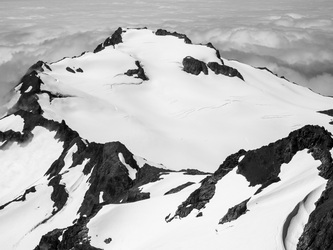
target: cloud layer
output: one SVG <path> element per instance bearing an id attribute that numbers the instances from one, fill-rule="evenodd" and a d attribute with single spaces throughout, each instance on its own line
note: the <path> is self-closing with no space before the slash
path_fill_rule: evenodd
<path id="1" fill-rule="evenodd" d="M 255 26 L 241 26 L 233 28 L 219 28 L 203 33 L 194 33 L 194 37 L 198 40 L 212 41 L 221 51 L 224 57 L 238 60 L 254 66 L 266 66 L 279 75 L 288 78 L 289 80 L 308 87 L 321 94 L 333 96 L 333 18 L 319 19 L 309 16 L 305 16 L 294 13 L 290 13 L 282 16 L 269 16 L 263 21 Z"/>
<path id="2" fill-rule="evenodd" d="M 333 6 L 330 0 L 279 1 L 275 0 L 269 1 L 256 0 L 250 1 L 236 0 L 232 2 L 223 0 L 219 1 L 210 0 L 203 2 L 191 0 L 185 1 L 166 0 L 150 1 L 146 0 L 136 1 L 111 1 L 97 0 L 93 2 L 73 0 L 69 1 L 60 0 L 56 2 L 36 0 L 28 1 L 16 1 L 2 0 L 2 6 L 0 13 L 0 107 L 9 90 L 19 83 L 20 78 L 32 64 L 39 60 L 51 62 L 67 56 L 80 55 L 83 51 L 92 50 L 118 27 L 148 27 L 152 29 L 164 28 L 185 33 L 195 42 L 200 43 L 212 42 L 221 52 L 223 57 L 238 60 L 256 66 L 266 66 L 279 75 L 305 86 L 325 95 L 333 95 L 333 16 Z"/>

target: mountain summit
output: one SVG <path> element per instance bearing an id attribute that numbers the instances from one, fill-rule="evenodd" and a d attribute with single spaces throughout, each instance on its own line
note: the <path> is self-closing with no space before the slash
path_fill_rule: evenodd
<path id="1" fill-rule="evenodd" d="M 0 233 L 1 249 L 127 249 L 234 249 L 333 249 L 333 211 L 332 207 L 333 183 L 332 149 L 333 144 L 331 119 L 333 100 L 277 76 L 265 68 L 257 68 L 220 57 L 220 52 L 211 44 L 194 44 L 186 35 L 164 30 L 134 29 L 119 28 L 92 52 L 50 63 L 39 61 L 30 68 L 13 91 L 11 101 L 6 104 L 7 114 L 0 119 Z"/>

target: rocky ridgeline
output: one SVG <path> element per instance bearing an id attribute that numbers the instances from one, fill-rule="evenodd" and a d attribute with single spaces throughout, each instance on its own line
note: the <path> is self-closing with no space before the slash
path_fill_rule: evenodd
<path id="1" fill-rule="evenodd" d="M 169 170 L 157 168 L 146 164 L 140 169 L 135 160 L 131 152 L 120 142 L 111 142 L 103 144 L 88 142 L 81 138 L 77 132 L 68 127 L 65 121 L 57 122 L 43 117 L 43 111 L 38 102 L 38 94 L 48 93 L 50 97 L 50 102 L 55 98 L 64 98 L 66 97 L 41 90 L 42 80 L 38 77 L 38 72 L 42 72 L 43 68 L 46 64 L 42 62 L 38 62 L 30 68 L 26 75 L 21 80 L 21 85 L 19 89 L 20 97 L 18 101 L 9 111 L 9 115 L 16 115 L 22 117 L 24 121 L 24 125 L 22 133 L 11 130 L 0 132 L 0 142 L 4 142 L 4 145 L 15 142 L 20 144 L 29 142 L 33 137 L 33 131 L 35 127 L 39 126 L 56 132 L 55 139 L 63 142 L 63 150 L 58 159 L 56 159 L 45 174 L 48 178 L 48 185 L 53 187 L 53 191 L 50 198 L 54 202 L 52 216 L 46 219 L 41 223 L 45 223 L 63 209 L 67 202 L 69 195 L 65 185 L 61 184 L 62 176 L 61 171 L 65 165 L 65 158 L 71 148 L 75 145 L 78 150 L 74 153 L 72 158 L 73 162 L 70 168 L 74 168 L 83 163 L 83 159 L 90 159 L 84 168 L 83 173 L 90 176 L 89 181 L 90 185 L 85 194 L 84 199 L 79 210 L 80 218 L 77 222 L 67 228 L 53 230 L 42 237 L 40 244 L 35 249 L 97 249 L 89 245 L 86 225 L 93 216 L 106 204 L 133 202 L 140 200 L 150 198 L 150 193 L 141 193 L 138 187 L 147 183 L 156 181 L 160 179 L 160 175 L 170 172 Z M 14 202 L 25 202 L 27 194 L 36 192 L 35 187 L 31 187 L 18 197 L 0 206 L 0 210 L 4 209 L 10 204 Z M 120 152 L 126 164 L 137 171 L 136 177 L 133 181 L 129 176 L 128 170 L 119 157 Z M 144 72 L 137 62 L 138 69 L 127 73 L 131 75 L 136 74 L 140 77 L 145 78 Z M 103 202 L 99 201 L 100 193 L 103 192 Z M 61 234 L 63 236 L 61 241 L 58 239 Z"/>
<path id="2" fill-rule="evenodd" d="M 322 127 L 317 126 L 307 125 L 302 128 L 292 132 L 286 137 L 268 145 L 255 150 L 246 151 L 242 150 L 226 158 L 224 162 L 213 175 L 205 178 L 202 182 L 201 187 L 194 191 L 178 208 L 173 216 L 169 215 L 165 218 L 168 223 L 175 218 L 183 218 L 190 214 L 194 209 L 198 210 L 201 217 L 204 212 L 205 205 L 212 199 L 215 193 L 216 185 L 224 176 L 232 170 L 237 167 L 237 173 L 243 175 L 247 180 L 251 186 L 261 185 L 254 196 L 273 183 L 280 181 L 279 175 L 282 164 L 289 163 L 296 153 L 305 149 L 312 155 L 315 160 L 320 160 L 322 164 L 318 167 L 320 176 L 328 180 L 326 188 L 317 202 L 315 210 L 311 214 L 300 240 L 297 249 L 331 249 L 333 242 L 333 210 L 332 206 L 333 202 L 333 166 L 330 151 L 333 147 L 333 142 L 332 135 Z M 250 198 L 242 202 L 229 209 L 219 222 L 221 224 L 235 220 L 247 212 L 247 204 Z M 325 244 L 325 248 L 320 248 L 323 244 Z M 243 158 L 239 161 L 241 155 Z"/>
<path id="3" fill-rule="evenodd" d="M 48 94 L 51 102 L 56 98 L 65 98 L 70 97 L 47 91 L 41 89 L 42 81 L 37 74 L 44 71 L 43 66 L 51 70 L 48 65 L 40 61 L 31 67 L 21 80 L 21 85 L 18 90 L 21 96 L 18 101 L 9 111 L 9 115 L 16 115 L 22 117 L 24 121 L 23 133 L 10 130 L 0 132 L 0 142 L 4 142 L 2 146 L 15 142 L 20 143 L 26 143 L 33 139 L 33 131 L 35 127 L 39 126 L 56 132 L 55 139 L 63 142 L 63 150 L 60 156 L 53 163 L 45 174 L 48 179 L 48 185 L 52 187 L 53 191 L 50 198 L 54 202 L 52 216 L 45 219 L 42 223 L 46 223 L 65 207 L 69 197 L 67 187 L 63 184 L 61 171 L 65 166 L 65 158 L 72 147 L 77 146 L 77 151 L 73 154 L 71 168 L 81 165 L 85 159 L 89 159 L 83 170 L 84 175 L 89 175 L 89 188 L 86 192 L 82 203 L 78 211 L 79 219 L 69 227 L 60 229 L 55 229 L 42 236 L 39 245 L 34 249 L 98 249 L 90 245 L 87 224 L 98 212 L 105 205 L 132 202 L 150 198 L 150 194 L 142 192 L 138 189 L 142 185 L 160 180 L 160 175 L 172 172 L 170 170 L 159 168 L 146 164 L 140 168 L 135 161 L 131 152 L 120 142 L 99 143 L 89 142 L 80 137 L 78 133 L 70 128 L 65 121 L 59 122 L 42 117 L 44 112 L 38 102 L 40 94 Z M 27 194 L 37 192 L 34 186 L 26 190 L 18 197 L 0 206 L 1 211 L 14 202 L 25 202 Z M 125 74 L 145 80 L 149 80 L 139 62 L 136 61 L 137 69 L 128 70 Z M 136 171 L 135 180 L 131 179 L 127 168 L 124 164 Z M 118 39 L 117 32 L 104 45 L 108 46 Z M 186 174 L 205 174 L 198 171 L 189 169 L 181 171 Z M 172 189 L 169 193 L 178 192 L 190 184 Z M 120 160 L 119 154 L 122 154 L 125 164 Z M 99 199 L 102 192 L 102 201 Z"/>
<path id="4" fill-rule="evenodd" d="M 104 49 L 105 47 L 110 46 L 115 46 L 115 45 L 123 42 L 122 37 L 121 35 L 123 31 L 122 28 L 119 27 L 111 36 L 106 39 L 103 43 L 99 44 L 93 52 L 96 53 L 97 53 Z"/>
<path id="5" fill-rule="evenodd" d="M 215 50 L 217 58 L 220 60 L 221 64 L 214 62 L 210 62 L 207 64 L 199 60 L 189 56 L 184 58 L 182 62 L 184 71 L 191 74 L 198 75 L 202 72 L 206 75 L 208 75 L 208 68 L 212 70 L 215 74 L 219 74 L 231 77 L 237 77 L 244 80 L 243 76 L 235 69 L 224 64 L 223 60 L 221 58 L 219 50 L 214 47 L 212 43 L 209 43 L 204 45 Z M 114 46 L 118 44 L 123 42 L 122 33 L 127 32 L 121 28 L 118 28 L 115 32 L 102 43 L 98 45 L 94 52 L 97 53 L 101 51 L 106 47 L 110 46 Z M 184 34 L 179 33 L 175 32 L 171 32 L 163 29 L 158 29 L 155 33 L 155 35 L 160 36 L 173 36 L 183 40 L 187 44 L 192 44 L 192 41 Z M 136 64 L 139 68 L 134 70 L 129 70 L 124 74 L 131 76 L 135 74 L 143 80 L 148 80 L 148 77 L 144 73 L 144 71 L 139 61 L 136 61 Z M 74 69 L 68 69 L 69 72 L 75 73 Z"/>

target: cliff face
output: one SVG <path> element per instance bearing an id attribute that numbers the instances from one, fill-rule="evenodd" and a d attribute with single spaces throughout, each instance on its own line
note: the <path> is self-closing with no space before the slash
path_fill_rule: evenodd
<path id="1" fill-rule="evenodd" d="M 129 29 L 119 28 L 92 52 L 50 63 L 39 61 L 30 68 L 17 85 L 6 115 L 0 119 L 0 218 L 1 246 L 6 249 L 205 249 L 332 249 L 332 185 L 333 181 L 332 154 L 333 142 L 329 116 L 333 102 L 331 98 L 323 97 L 265 71 L 222 58 L 219 51 L 211 44 L 195 45 L 186 35 L 161 29 L 155 32 L 147 29 Z"/>

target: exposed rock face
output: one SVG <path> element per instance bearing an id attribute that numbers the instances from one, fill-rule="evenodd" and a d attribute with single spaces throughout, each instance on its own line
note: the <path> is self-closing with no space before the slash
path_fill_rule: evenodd
<path id="1" fill-rule="evenodd" d="M 332 178 L 333 174 L 332 158 L 330 152 L 333 146 L 333 140 L 330 133 L 322 127 L 307 125 L 300 129 L 290 133 L 288 137 L 282 139 L 256 150 L 245 151 L 241 150 L 237 153 L 229 156 L 213 175 L 205 178 L 202 182 L 201 187 L 194 191 L 178 208 L 173 217 L 167 219 L 168 222 L 177 217 L 184 218 L 194 209 L 200 210 L 214 197 L 217 182 L 222 179 L 225 175 L 238 166 L 237 173 L 243 175 L 249 182 L 250 186 L 254 186 L 258 184 L 262 184 L 257 193 L 266 187 L 275 182 L 279 181 L 280 166 L 284 163 L 289 163 L 294 155 L 299 151 L 307 149 L 311 152 L 315 160 L 320 160 L 322 164 L 319 168 L 321 176 L 327 179 Z M 238 205 L 230 211 L 238 210 L 242 211 L 243 205 Z M 239 163 L 240 156 L 244 156 L 242 160 Z"/>
<path id="2" fill-rule="evenodd" d="M 21 86 L 19 90 L 21 95 L 18 102 L 17 103 L 9 112 L 13 112 L 13 113 L 18 110 L 22 110 L 36 114 L 42 114 L 42 111 L 40 106 L 38 102 L 38 98 L 37 94 L 41 92 L 41 84 L 44 84 L 38 76 L 38 74 L 36 70 L 31 70 L 29 69 L 27 74 L 21 78 Z M 31 68 L 36 68 L 41 67 L 39 62 L 35 64 L 36 66 L 33 65 Z"/>
<path id="3" fill-rule="evenodd" d="M 222 65 L 224 65 L 224 62 L 221 57 L 219 50 L 215 48 L 213 44 L 209 42 L 209 43 L 206 44 L 206 46 L 215 50 L 216 51 L 216 55 L 219 60 L 220 60 Z"/>
<path id="4" fill-rule="evenodd" d="M 94 166 L 91 164 L 83 170 L 87 173 L 91 173 L 89 181 L 91 184 L 85 195 L 84 200 L 79 211 L 81 215 L 90 215 L 94 206 L 100 203 L 99 198 L 100 193 L 103 192 L 103 199 L 105 204 L 115 203 L 119 203 L 123 200 L 127 193 L 134 185 L 133 181 L 129 176 L 128 170 L 120 160 L 119 157 L 119 153 L 122 153 L 127 164 L 135 170 L 139 169 L 132 155 L 123 144 L 116 142 L 111 143 L 101 144 L 92 144 L 94 155 L 91 155 L 92 162 L 95 162 Z M 90 166 L 94 168 L 89 169 Z"/>
<path id="5" fill-rule="evenodd" d="M 39 99 L 38 94 L 44 94 L 44 93 L 48 94 L 51 101 L 57 98 L 66 98 L 71 96 L 64 95 L 60 93 L 54 93 L 45 90 L 41 90 L 41 85 L 44 84 L 41 79 L 40 79 L 36 70 L 28 70 L 28 72 L 21 80 L 21 85 L 19 89 L 21 95 L 17 103 L 13 107 L 9 109 L 8 113 L 11 114 L 15 113 L 18 111 L 25 111 L 30 113 L 40 115 L 44 113 L 40 106 L 38 102 Z M 31 67 L 33 69 L 38 68 L 42 63 L 45 67 L 47 65 L 40 61 Z M 41 67 L 39 71 L 43 70 Z"/>
<path id="6" fill-rule="evenodd" d="M 11 130 L 7 130 L 9 131 L 1 132 L 0 130 L 0 142 L 4 142 L 5 143 L 3 146 L 8 143 L 15 142 L 20 143 L 18 144 L 30 141 L 33 137 L 33 134 L 28 132 L 23 134 L 22 133 Z"/>
<path id="7" fill-rule="evenodd" d="M 184 218 L 191 212 L 195 209 L 199 210 L 205 207 L 205 206 L 210 200 L 214 196 L 216 187 L 216 183 L 237 166 L 239 158 L 247 152 L 245 150 L 241 150 L 233 155 L 228 156 L 224 162 L 220 166 L 218 170 L 211 176 L 206 177 L 202 182 L 201 187 L 196 190 L 180 205 L 175 213 L 172 217 L 166 219 L 168 223 L 176 217 Z"/>
<path id="8" fill-rule="evenodd" d="M 205 63 L 199 60 L 189 56 L 188 56 L 184 58 L 182 62 L 183 64 L 183 70 L 188 73 L 196 75 L 198 75 L 202 72 L 206 75 L 208 75 L 208 69 Z"/>
<path id="9" fill-rule="evenodd" d="M 139 61 L 135 61 L 135 63 L 138 68 L 136 69 L 131 69 L 126 72 L 125 75 L 132 76 L 136 75 L 136 78 L 139 78 L 143 80 L 144 81 L 150 80 L 149 79 L 146 75 L 144 70 L 141 65 Z"/>
<path id="10" fill-rule="evenodd" d="M 264 185 L 268 182 L 277 178 L 280 172 L 280 168 L 283 163 L 289 163 L 294 155 L 299 151 L 307 149 L 311 152 L 313 157 L 317 160 L 321 160 L 322 164 L 319 168 L 321 176 L 328 179 L 332 174 L 333 169 L 332 166 L 332 160 L 329 151 L 333 146 L 333 140 L 329 132 L 327 132 L 323 127 L 307 125 L 301 129 L 291 132 L 287 138 L 284 138 L 268 145 L 256 150 L 252 150 L 248 152 L 239 164 L 238 173 L 243 175 L 249 182 L 252 187 L 258 184 Z"/>
<path id="11" fill-rule="evenodd" d="M 173 36 L 177 37 L 181 39 L 184 39 L 184 42 L 188 44 L 192 44 L 191 40 L 184 34 L 179 33 L 175 32 L 170 32 L 166 30 L 162 29 L 158 29 L 155 33 L 155 35 L 162 36 L 170 35 Z"/>
<path id="12" fill-rule="evenodd" d="M 74 225 L 67 228 L 61 229 L 56 229 L 48 233 L 42 237 L 38 245 L 34 250 L 55 250 L 59 249 L 64 250 L 70 250 L 74 249 L 83 250 L 101 250 L 101 249 L 94 247 L 90 245 L 90 240 L 88 234 L 89 229 L 86 226 L 90 219 L 88 218 L 81 217 Z M 60 236 L 63 238 L 60 240 Z"/>
<path id="13" fill-rule="evenodd" d="M 59 238 L 63 233 L 64 230 L 62 229 L 56 229 L 52 231 L 43 236 L 42 237 L 38 246 L 33 249 L 36 250 L 55 250 L 59 249 L 58 247 L 60 244 Z"/>
<path id="14" fill-rule="evenodd" d="M 224 223 L 233 221 L 237 219 L 241 216 L 245 214 L 248 210 L 247 209 L 247 203 L 250 199 L 250 198 L 233 207 L 229 209 L 227 213 L 219 222 L 219 224 L 224 224 Z"/>
<path id="15" fill-rule="evenodd" d="M 42 72 L 44 71 L 43 66 L 49 70 L 52 71 L 52 70 L 48 64 L 42 61 L 38 61 L 29 68 L 25 75 L 27 75 L 34 71 L 38 72 Z"/>
<path id="16" fill-rule="evenodd" d="M 147 164 L 143 164 L 145 165 L 141 167 L 136 174 L 135 184 L 136 186 L 140 186 L 144 185 L 148 183 L 155 182 L 161 179 L 161 175 L 166 174 L 168 174 L 173 171 L 167 169 L 154 167 Z"/>
<path id="17" fill-rule="evenodd" d="M 112 240 L 112 238 L 108 238 L 103 241 L 107 244 L 110 244 Z"/>
<path id="18" fill-rule="evenodd" d="M 123 31 L 122 28 L 119 27 L 111 36 L 112 37 L 108 37 L 103 43 L 99 44 L 93 52 L 96 53 L 102 50 L 106 47 L 109 46 L 113 46 L 115 45 L 123 42 L 122 40 L 122 36 L 121 36 Z"/>
<path id="19" fill-rule="evenodd" d="M 74 74 L 76 73 L 75 70 L 71 69 L 73 68 L 67 67 L 66 66 L 66 70 L 71 73 L 75 73 Z"/>
<path id="20" fill-rule="evenodd" d="M 186 175 L 210 175 L 213 173 L 203 172 L 202 171 L 195 169 L 183 169 L 178 172 L 182 172 Z"/>
<path id="21" fill-rule="evenodd" d="M 43 83 L 39 77 L 38 78 L 38 74 L 36 71 L 32 71 L 31 73 L 25 75 L 21 80 L 22 85 L 20 89 L 20 93 L 22 94 L 27 93 L 34 94 L 40 92 L 40 87 Z"/>
<path id="22" fill-rule="evenodd" d="M 42 114 L 43 112 L 38 102 L 38 98 L 39 99 L 37 95 L 32 93 L 23 93 L 17 103 L 13 108 L 13 110 L 22 110 L 33 113 L 34 114 Z"/>
<path id="23" fill-rule="evenodd" d="M 308 222 L 305 226 L 304 230 L 300 238 L 297 246 L 297 250 L 323 249 L 333 249 L 333 178 L 331 177 L 328 182 L 325 190 L 322 194 L 320 198 L 316 203 L 316 207 L 314 211 L 310 215 Z"/>
<path id="24" fill-rule="evenodd" d="M 333 116 L 333 109 L 329 109 L 331 110 L 317 111 L 320 113 L 325 114 L 331 116 Z M 333 125 L 333 121 L 332 119 L 329 123 L 329 124 Z"/>
<path id="25" fill-rule="evenodd" d="M 170 190 L 163 195 L 166 195 L 173 194 L 178 192 L 182 190 L 191 185 L 196 184 L 193 182 L 189 182 L 185 183 L 177 187 Z"/>
<path id="26" fill-rule="evenodd" d="M 210 62 L 206 65 L 216 74 L 220 74 L 232 77 L 237 77 L 243 80 L 244 82 L 244 79 L 242 75 L 235 69 L 231 67 L 225 65 L 221 65 L 216 62 Z"/>
<path id="27" fill-rule="evenodd" d="M 244 81 L 244 79 L 242 75 L 235 69 L 231 67 L 221 64 L 223 65 L 216 63 L 218 62 L 210 62 L 207 64 L 204 62 L 194 58 L 190 56 L 188 56 L 184 58 L 182 62 L 184 71 L 191 74 L 198 75 L 202 72 L 206 75 L 208 75 L 208 68 L 209 68 L 216 74 L 220 74 L 231 77 L 237 77 Z"/>
<path id="28" fill-rule="evenodd" d="M 333 109 L 329 109 L 331 110 L 317 111 L 320 113 L 325 114 L 329 116 L 332 116 L 333 118 Z"/>
<path id="29" fill-rule="evenodd" d="M 68 199 L 68 194 L 66 191 L 65 185 L 61 184 L 60 185 L 61 177 L 62 176 L 58 175 L 57 176 L 52 178 L 49 183 L 50 184 L 48 185 L 53 187 L 53 191 L 51 195 L 51 199 L 54 203 L 54 209 L 52 213 L 53 215 L 62 209 L 66 203 Z"/>

